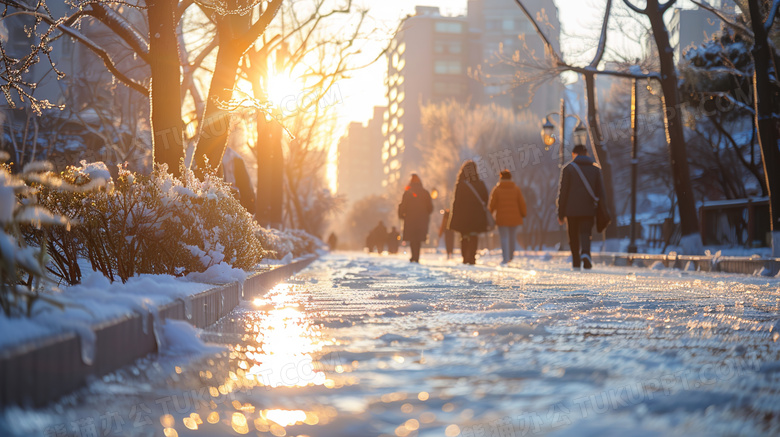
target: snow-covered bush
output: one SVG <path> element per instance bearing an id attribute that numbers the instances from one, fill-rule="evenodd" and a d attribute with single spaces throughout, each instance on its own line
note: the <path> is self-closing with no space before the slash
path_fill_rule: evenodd
<path id="1" fill-rule="evenodd" d="M 120 278 L 124 283 L 129 278 L 140 273 L 170 274 L 177 275 L 202 270 L 224 261 L 235 267 L 247 269 L 252 267 L 266 255 L 255 233 L 256 224 L 251 216 L 231 194 L 229 186 L 220 178 L 209 173 L 201 182 L 191 171 L 184 169 L 182 179 L 175 178 L 167 172 L 167 167 L 159 167 L 149 176 L 141 176 L 120 168 L 114 181 L 103 164 L 82 162 L 81 167 L 69 167 L 63 174 L 64 179 L 77 186 L 104 183 L 108 189 L 84 193 L 74 193 L 47 189 L 40 198 L 51 209 L 80 223 L 75 229 L 75 237 L 53 231 L 48 236 L 50 249 L 55 253 L 53 267 L 49 270 L 62 280 L 71 284 L 79 282 L 78 257 L 86 258 L 93 269 L 102 273 L 112 281 Z"/>
<path id="2" fill-rule="evenodd" d="M 46 250 L 41 246 L 28 245 L 25 240 L 23 229 L 28 226 L 39 228 L 46 227 L 67 228 L 70 224 L 66 218 L 60 215 L 54 214 L 37 202 L 37 191 L 40 186 L 62 186 L 62 181 L 50 173 L 51 164 L 34 162 L 26 166 L 19 176 L 12 174 L 10 166 L 5 163 L 9 156 L 0 150 L 0 306 L 7 317 L 30 314 L 36 300 L 47 300 L 58 306 L 57 301 L 44 293 L 51 290 L 45 272 L 47 260 Z"/>
<path id="3" fill-rule="evenodd" d="M 292 257 L 299 257 L 307 254 L 314 253 L 326 245 L 320 239 L 302 230 L 292 230 L 282 231 L 275 229 L 269 229 L 258 227 L 254 233 L 268 252 L 268 257 L 274 259 L 282 259 L 289 255 Z"/>

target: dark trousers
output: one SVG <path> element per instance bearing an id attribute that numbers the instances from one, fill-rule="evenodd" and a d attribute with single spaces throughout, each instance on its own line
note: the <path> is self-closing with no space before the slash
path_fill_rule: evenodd
<path id="1" fill-rule="evenodd" d="M 594 217 L 590 216 L 569 216 L 567 220 L 569 240 L 572 256 L 572 263 L 574 268 L 580 268 L 581 256 L 587 254 L 589 257 L 591 253 L 591 234 L 594 223 Z"/>
<path id="2" fill-rule="evenodd" d="M 464 264 L 475 264 L 476 260 L 476 255 L 478 244 L 478 235 L 465 235 L 461 234 L 461 250 Z"/>
<path id="3" fill-rule="evenodd" d="M 417 240 L 419 241 L 409 241 L 409 243 L 411 251 L 411 256 L 410 261 L 413 262 L 419 262 L 420 253 L 422 241 Z"/>

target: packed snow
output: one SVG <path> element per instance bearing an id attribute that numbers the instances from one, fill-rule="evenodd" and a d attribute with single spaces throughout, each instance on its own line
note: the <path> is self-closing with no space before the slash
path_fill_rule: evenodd
<path id="1" fill-rule="evenodd" d="M 43 410 L 7 409 L 0 417 L 0 435 L 83 435 L 85 429 L 99 435 L 215 436 L 220 435 L 395 436 L 636 435 L 648 436 L 777 435 L 780 429 L 780 346 L 780 283 L 777 279 L 668 269 L 658 270 L 596 266 L 591 272 L 574 271 L 563 261 L 524 258 L 499 267 L 500 256 L 483 257 L 476 266 L 465 266 L 437 255 L 426 254 L 418 266 L 400 255 L 333 254 L 322 258 L 290 281 L 241 306 L 205 332 L 186 332 L 181 337 L 197 343 L 152 361 L 146 360 L 96 381 L 85 389 Z M 193 335 L 229 348 L 219 353 L 204 351 Z"/>

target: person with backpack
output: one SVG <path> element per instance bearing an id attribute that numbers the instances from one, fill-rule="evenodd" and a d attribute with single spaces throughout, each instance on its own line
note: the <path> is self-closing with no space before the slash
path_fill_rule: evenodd
<path id="1" fill-rule="evenodd" d="M 491 226 L 492 217 L 487 208 L 488 192 L 484 183 L 479 177 L 474 161 L 469 160 L 463 163 L 458 174 L 455 187 L 448 228 L 461 233 L 461 250 L 464 264 L 475 264 L 478 245 L 478 237 L 480 233 L 487 232 Z"/>
<path id="2" fill-rule="evenodd" d="M 523 224 L 523 219 L 527 214 L 526 203 L 521 190 L 511 179 L 512 176 L 510 171 L 506 169 L 500 172 L 500 180 L 491 192 L 489 202 L 489 208 L 492 213 L 495 213 L 495 221 L 499 231 L 503 259 L 502 264 L 507 264 L 513 259 L 516 242 L 516 235 L 518 227 Z"/>
<path id="3" fill-rule="evenodd" d="M 567 224 L 570 248 L 571 248 L 573 268 L 579 269 L 581 264 L 583 268 L 588 269 L 592 268 L 591 247 L 591 233 L 595 222 L 594 218 L 601 207 L 600 200 L 605 198 L 605 194 L 601 172 L 594 159 L 588 156 L 586 147 L 582 145 L 576 145 L 572 151 L 572 161 L 563 168 L 561 172 L 558 200 L 558 221 L 560 225 Z"/>
<path id="4" fill-rule="evenodd" d="M 405 188 L 401 203 L 398 208 L 398 215 L 399 219 L 403 220 L 403 240 L 409 242 L 411 253 L 410 262 L 419 263 L 420 252 L 422 242 L 426 240 L 430 218 L 433 208 L 432 200 L 429 192 L 423 188 L 421 180 L 417 174 L 412 174 L 409 184 Z"/>

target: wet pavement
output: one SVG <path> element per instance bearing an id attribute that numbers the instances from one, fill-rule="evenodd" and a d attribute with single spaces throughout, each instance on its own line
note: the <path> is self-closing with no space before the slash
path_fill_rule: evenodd
<path id="1" fill-rule="evenodd" d="M 764 278 L 613 267 L 574 273 L 563 264 L 539 260 L 519 260 L 507 267 L 496 266 L 500 258 L 490 257 L 477 266 L 465 266 L 436 255 L 425 255 L 422 265 L 410 264 L 405 258 L 358 254 L 328 255 L 261 298 L 244 302 L 221 322 L 202 333 L 203 340 L 223 346 L 221 352 L 155 355 L 92 383 L 89 387 L 43 410 L 6 409 L 0 427 L 15 435 L 90 436 L 126 435 L 203 436 L 231 435 L 318 436 L 356 436 L 687 435 L 777 435 L 780 431 L 780 333 L 780 280 Z"/>

